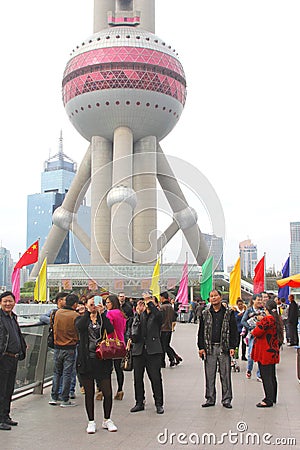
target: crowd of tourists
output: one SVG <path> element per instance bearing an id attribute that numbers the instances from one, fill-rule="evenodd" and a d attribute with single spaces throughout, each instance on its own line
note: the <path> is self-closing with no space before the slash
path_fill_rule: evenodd
<path id="1" fill-rule="evenodd" d="M 76 406 L 76 383 L 84 397 L 85 409 L 88 421 L 86 431 L 90 434 L 96 433 L 95 401 L 103 399 L 103 413 L 102 428 L 112 432 L 118 431 L 111 417 L 113 401 L 122 401 L 124 396 L 124 357 L 129 358 L 132 363 L 135 402 L 129 412 L 136 413 L 145 410 L 145 372 L 149 378 L 157 414 L 164 414 L 164 395 L 162 371 L 167 365 L 173 369 L 184 361 L 171 345 L 171 341 L 179 311 L 167 292 L 161 292 L 159 300 L 148 290 L 143 292 L 140 299 L 126 299 L 124 292 L 114 295 L 100 296 L 97 292 L 79 298 L 76 294 L 60 292 L 55 296 L 56 307 L 40 317 L 40 321 L 50 327 L 54 351 L 54 372 L 49 405 L 65 408 Z M 246 378 L 251 379 L 254 364 L 257 363 L 256 379 L 262 382 L 264 398 L 255 405 L 260 408 L 272 407 L 277 401 L 277 388 L 276 367 L 280 359 L 280 348 L 285 343 L 290 346 L 298 345 L 298 308 L 293 295 L 289 295 L 289 303 L 265 293 L 254 295 L 248 307 L 239 297 L 233 307 L 224 302 L 221 292 L 212 289 L 207 303 L 198 302 L 190 321 L 198 322 L 197 342 L 199 357 L 204 360 L 205 388 L 205 401 L 202 408 L 213 407 L 216 403 L 216 376 L 219 371 L 221 384 L 221 402 L 224 408 L 231 409 L 233 397 L 231 379 L 232 361 L 240 356 L 247 363 Z M 15 298 L 12 292 L 6 291 L 0 297 L 0 430 L 9 430 L 18 424 L 10 415 L 10 409 L 18 362 L 26 356 L 26 345 L 14 312 Z M 99 346 L 101 342 L 112 342 L 120 344 L 125 353 L 122 357 L 99 357 Z M 117 387 L 113 396 L 112 379 L 113 369 L 116 373 Z"/>

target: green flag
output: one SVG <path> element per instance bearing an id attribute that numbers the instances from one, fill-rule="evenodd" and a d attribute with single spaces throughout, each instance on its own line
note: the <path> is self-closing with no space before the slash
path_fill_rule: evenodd
<path id="1" fill-rule="evenodd" d="M 208 300 L 210 291 L 212 290 L 213 282 L 213 275 L 212 271 L 213 267 L 213 258 L 211 255 L 205 262 L 202 266 L 202 274 L 200 286 L 200 290 L 201 298 L 206 301 Z"/>

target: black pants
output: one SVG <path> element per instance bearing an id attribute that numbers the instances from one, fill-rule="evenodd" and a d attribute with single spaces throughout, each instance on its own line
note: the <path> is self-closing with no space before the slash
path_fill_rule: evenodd
<path id="1" fill-rule="evenodd" d="M 276 372 L 276 368 L 275 364 L 272 364 L 264 365 L 259 362 L 258 363 L 259 367 L 264 389 L 265 394 L 265 398 L 263 400 L 266 404 L 271 405 L 277 401 L 277 385 Z"/>
<path id="2" fill-rule="evenodd" d="M 166 365 L 165 364 L 165 354 L 167 353 L 170 363 L 175 361 L 176 354 L 174 350 L 170 345 L 172 334 L 172 332 L 170 331 L 162 331 L 161 334 L 161 342 L 163 350 L 162 359 L 162 366 Z"/>
<path id="3" fill-rule="evenodd" d="M 116 373 L 118 386 L 117 391 L 120 392 L 123 390 L 124 378 L 124 373 L 121 367 L 121 359 L 115 359 L 117 360 L 113 360 L 113 362 L 114 368 Z"/>
<path id="4" fill-rule="evenodd" d="M 241 340 L 242 342 L 242 358 L 245 358 L 246 356 L 246 345 L 244 341 L 244 339 L 240 334 L 239 337 L 238 344 L 237 346 L 239 350 L 240 342 Z"/>
<path id="5" fill-rule="evenodd" d="M 297 330 L 298 323 L 294 324 L 290 323 L 288 323 L 289 334 L 290 342 L 291 345 L 296 345 L 298 346 L 299 344 L 298 329 Z"/>
<path id="6" fill-rule="evenodd" d="M 85 406 L 87 414 L 89 421 L 94 421 L 94 404 L 95 384 L 95 380 L 98 387 L 102 392 L 104 397 L 103 404 L 104 419 L 109 419 L 111 414 L 112 406 L 112 397 L 111 374 L 113 365 L 112 360 L 104 360 L 92 359 L 91 362 L 92 371 L 88 373 L 81 374 L 80 376 L 81 382 L 85 390 Z"/>
<path id="7" fill-rule="evenodd" d="M 15 381 L 16 377 L 17 367 L 18 360 L 14 358 L 7 356 L 3 356 L 0 360 L 0 423 L 5 422 L 10 416 L 10 409 L 11 401 L 14 389 Z"/>
<path id="8" fill-rule="evenodd" d="M 150 380 L 154 399 L 156 406 L 163 406 L 163 390 L 161 372 L 161 353 L 149 355 L 144 348 L 142 355 L 134 356 L 133 357 L 134 381 L 135 397 L 136 404 L 141 405 L 143 404 L 145 397 L 144 380 L 144 376 L 145 368 L 147 373 Z"/>

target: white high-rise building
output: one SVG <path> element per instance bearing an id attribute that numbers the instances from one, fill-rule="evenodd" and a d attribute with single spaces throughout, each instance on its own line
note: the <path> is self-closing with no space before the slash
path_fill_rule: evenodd
<path id="1" fill-rule="evenodd" d="M 292 275 L 300 273 L 300 222 L 290 222 L 290 234 L 291 238 L 290 249 L 290 275 Z"/>
<path id="2" fill-rule="evenodd" d="M 250 239 L 245 240 L 239 243 L 239 247 L 241 266 L 241 271 L 244 276 L 253 278 L 254 274 L 254 269 L 257 263 L 257 246 L 252 243 Z"/>

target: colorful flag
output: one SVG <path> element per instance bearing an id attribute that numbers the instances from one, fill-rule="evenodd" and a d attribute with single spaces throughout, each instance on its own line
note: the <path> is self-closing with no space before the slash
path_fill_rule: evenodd
<path id="1" fill-rule="evenodd" d="M 200 286 L 200 293 L 202 300 L 203 300 L 207 301 L 209 297 L 209 294 L 212 289 L 213 283 L 213 258 L 211 255 L 205 262 L 202 266 L 202 274 Z"/>
<path id="2" fill-rule="evenodd" d="M 38 301 L 39 302 L 46 302 L 47 300 L 47 258 L 45 258 L 42 265 L 38 275 L 36 279 L 34 290 L 34 300 Z"/>
<path id="3" fill-rule="evenodd" d="M 38 240 L 32 244 L 26 251 L 19 260 L 15 266 L 15 268 L 21 268 L 24 266 L 26 266 L 34 263 L 38 261 L 39 245 Z"/>
<path id="4" fill-rule="evenodd" d="M 230 273 L 230 277 L 229 296 L 229 305 L 234 306 L 236 305 L 236 300 L 241 297 L 241 270 L 240 259 L 239 257 L 233 269 Z"/>
<path id="5" fill-rule="evenodd" d="M 182 276 L 180 283 L 178 292 L 176 298 L 176 300 L 180 303 L 181 303 L 181 309 L 187 309 L 182 307 L 186 307 L 188 304 L 188 266 L 187 261 L 186 261 L 183 267 Z"/>
<path id="6" fill-rule="evenodd" d="M 254 273 L 253 284 L 254 285 L 253 290 L 254 294 L 257 294 L 265 290 L 265 256 L 263 256 L 254 269 Z"/>
<path id="7" fill-rule="evenodd" d="M 289 286 L 287 285 L 278 289 L 278 298 L 285 298 L 286 303 L 288 303 L 288 298 L 290 290 Z M 287 260 L 285 263 L 281 272 L 282 274 L 282 278 L 286 278 L 290 276 L 290 258 L 289 256 Z"/>
<path id="8" fill-rule="evenodd" d="M 160 288 L 159 284 L 160 274 L 160 260 L 159 257 L 154 267 L 150 289 L 152 290 L 153 296 L 155 296 L 158 300 L 159 302 L 160 296 Z"/>
<path id="9" fill-rule="evenodd" d="M 19 302 L 20 298 L 20 269 L 25 266 L 35 263 L 38 259 L 38 249 L 39 251 L 38 241 L 36 241 L 29 247 L 19 260 L 15 266 L 12 275 L 12 291 L 15 296 L 16 302 L 17 303 Z"/>
<path id="10" fill-rule="evenodd" d="M 18 303 L 20 299 L 20 268 L 17 268 L 15 267 L 12 274 L 12 291 L 15 297 L 16 303 Z"/>

